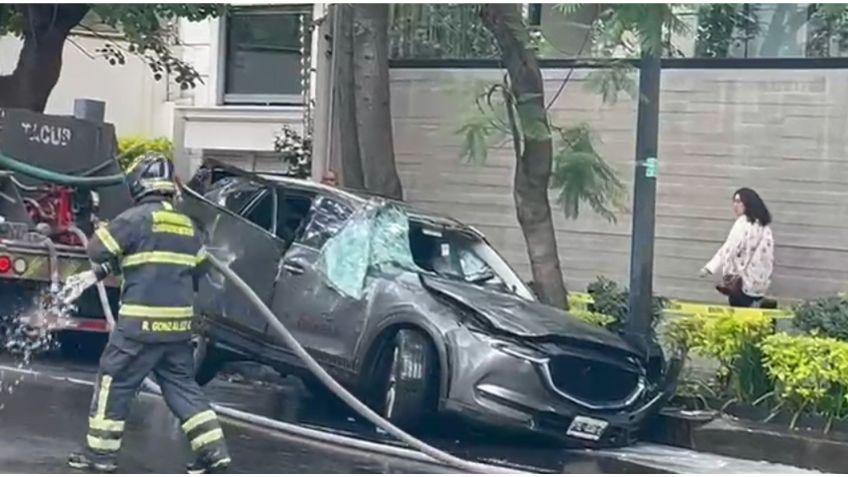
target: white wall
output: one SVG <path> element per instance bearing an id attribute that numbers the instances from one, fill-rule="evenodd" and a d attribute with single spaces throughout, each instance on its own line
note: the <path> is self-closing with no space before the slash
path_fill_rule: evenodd
<path id="1" fill-rule="evenodd" d="M 166 102 L 167 87 L 165 81 L 156 82 L 147 66 L 135 56 L 128 55 L 126 64 L 122 66 L 111 66 L 103 57 L 97 57 L 96 50 L 104 44 L 103 40 L 89 37 L 74 36 L 66 42 L 63 57 L 63 68 L 60 78 L 49 99 L 46 112 L 54 114 L 72 114 L 74 98 L 90 98 L 106 101 L 106 121 L 114 124 L 119 135 L 139 135 L 151 137 L 171 136 L 173 116 L 173 105 Z M 9 74 L 14 70 L 22 43 L 19 39 L 11 36 L 0 37 L 0 74 Z"/>

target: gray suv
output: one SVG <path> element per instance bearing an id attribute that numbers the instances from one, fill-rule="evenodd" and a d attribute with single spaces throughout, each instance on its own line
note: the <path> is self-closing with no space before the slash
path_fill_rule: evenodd
<path id="1" fill-rule="evenodd" d="M 180 208 L 197 220 L 206 235 L 208 247 L 250 285 L 305 348 L 337 380 L 391 421 L 410 430 L 435 413 L 452 413 L 482 424 L 551 435 L 579 446 L 611 446 L 631 444 L 641 423 L 667 401 L 679 374 L 679 363 L 664 358 L 658 346 L 641 354 L 617 334 L 579 321 L 564 311 L 539 303 L 525 284 L 478 231 L 447 217 L 421 211 L 404 204 L 291 178 L 254 174 L 211 162 L 204 165 L 189 184 Z M 213 273 L 199 282 L 197 336 L 197 379 L 202 385 L 211 380 L 226 360 L 253 360 L 270 366 L 282 373 L 301 376 L 307 384 L 314 382 L 303 364 L 283 344 L 240 292 Z"/>

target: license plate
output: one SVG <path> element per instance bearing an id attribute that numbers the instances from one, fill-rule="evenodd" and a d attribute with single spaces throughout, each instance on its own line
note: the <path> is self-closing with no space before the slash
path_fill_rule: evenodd
<path id="1" fill-rule="evenodd" d="M 567 431 L 568 436 L 594 441 L 598 441 L 608 425 L 606 421 L 583 416 L 578 416 L 574 418 Z"/>

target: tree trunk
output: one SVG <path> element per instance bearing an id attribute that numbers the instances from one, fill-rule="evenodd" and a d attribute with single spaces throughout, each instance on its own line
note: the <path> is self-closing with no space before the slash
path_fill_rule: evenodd
<path id="1" fill-rule="evenodd" d="M 355 97 L 353 47 L 353 15 L 352 6 L 345 4 L 336 4 L 332 6 L 333 36 L 333 55 L 332 59 L 333 83 L 332 145 L 330 163 L 340 168 L 339 181 L 342 186 L 353 189 L 365 190 L 365 183 L 358 139 Z"/>
<path id="2" fill-rule="evenodd" d="M 50 94 L 57 82 L 61 71 L 64 43 L 71 29 L 78 24 L 89 10 L 88 5 L 62 4 L 31 4 L 17 6 L 23 17 L 23 46 L 15 69 L 11 75 L 0 76 L 0 107 L 11 108 L 21 108 L 39 112 L 43 112 Z"/>
<path id="3" fill-rule="evenodd" d="M 542 76 L 535 55 L 528 47 L 529 35 L 522 19 L 520 4 L 485 4 L 481 10 L 481 18 L 485 26 L 494 35 L 501 51 L 502 60 L 508 71 L 510 86 L 523 135 L 523 153 L 520 144 L 516 145 L 517 162 L 515 172 L 513 193 L 518 220 L 526 241 L 535 287 L 541 301 L 556 307 L 567 308 L 567 296 L 560 265 L 548 194 L 552 163 L 552 142 L 545 108 Z"/>
<path id="4" fill-rule="evenodd" d="M 368 191 L 384 196 L 399 199 L 403 198 L 402 187 L 395 163 L 393 144 L 389 84 L 388 53 L 388 4 L 357 4 L 353 6 L 354 18 L 353 32 L 354 42 L 354 80 L 356 91 L 356 108 L 357 130 L 362 161 L 365 184 Z"/>

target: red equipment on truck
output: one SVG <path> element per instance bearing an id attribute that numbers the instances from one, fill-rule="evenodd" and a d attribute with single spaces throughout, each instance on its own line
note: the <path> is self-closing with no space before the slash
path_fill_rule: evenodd
<path id="1" fill-rule="evenodd" d="M 88 290 L 78 302 L 77 312 L 72 317 L 44 316 L 45 303 L 67 278 L 90 267 L 85 247 L 98 221 L 112 219 L 132 204 L 116 157 L 117 147 L 113 126 L 102 121 L 34 113 L 29 111 L 8 109 L 0 111 L 0 315 L 7 330 L 12 323 L 34 323 L 35 319 L 49 319 L 51 328 L 59 330 L 59 339 L 65 347 L 75 347 L 86 333 L 108 333 L 105 307 L 97 289 Z M 113 279 L 105 283 L 105 295 L 113 315 L 117 315 L 119 283 Z"/>

